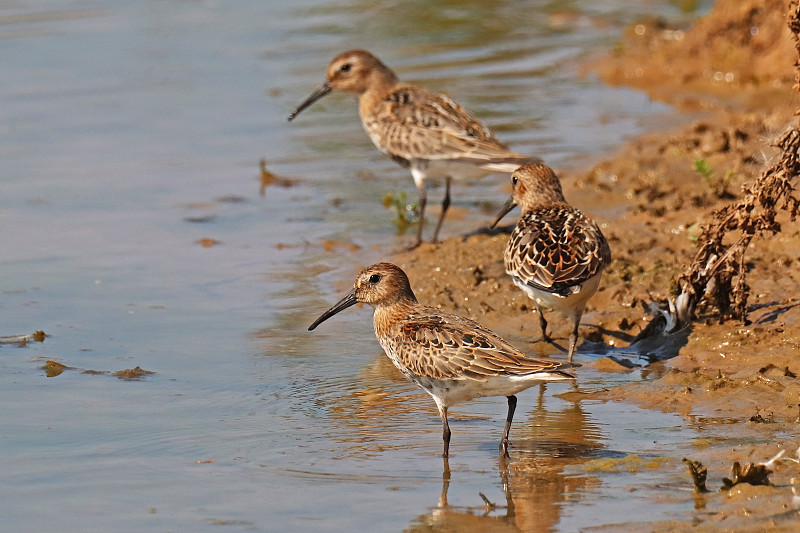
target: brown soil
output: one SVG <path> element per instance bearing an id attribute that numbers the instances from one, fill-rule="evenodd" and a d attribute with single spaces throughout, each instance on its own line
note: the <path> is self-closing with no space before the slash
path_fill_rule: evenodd
<path id="1" fill-rule="evenodd" d="M 608 83 L 634 86 L 661 100 L 676 104 L 688 124 L 676 130 L 649 134 L 623 146 L 617 155 L 587 170 L 559 169 L 567 200 L 599 221 L 612 247 L 614 260 L 582 320 L 581 336 L 590 343 L 583 350 L 610 354 L 594 364 L 601 371 L 622 372 L 646 362 L 619 349 L 628 345 L 652 318 L 642 304 L 666 300 L 672 282 L 694 258 L 699 227 L 710 220 L 712 212 L 741 196 L 742 186 L 753 181 L 777 155 L 770 143 L 794 121 L 798 100 L 794 84 L 797 52 L 786 22 L 789 5 L 779 0 L 718 0 L 711 13 L 689 28 L 671 28 L 661 21 L 635 23 L 612 54 L 591 65 Z M 694 420 L 704 416 L 709 426 L 738 423 L 739 432 L 698 447 L 693 458 L 709 468 L 709 488 L 718 489 L 721 476 L 729 476 L 732 463 L 762 462 L 784 448 L 793 458 L 799 442 L 791 440 L 800 420 L 800 224 L 783 217 L 780 234 L 754 240 L 747 253 L 750 269 L 749 323 L 724 321 L 709 304 L 702 305 L 688 338 L 666 350 L 678 355 L 654 364 L 665 368 L 634 384 L 591 393 L 595 398 L 631 402 L 646 408 L 674 411 Z M 529 300 L 504 273 L 501 254 L 509 236 L 502 234 L 449 239 L 438 245 L 427 244 L 394 258 L 408 273 L 419 300 L 477 319 L 535 355 L 553 354 L 553 345 L 537 342 L 541 334 Z M 798 464 L 787 462 L 775 466 L 770 488 L 738 485 L 732 491 L 705 496 L 700 510 L 685 522 L 632 525 L 631 530 L 723 529 L 732 531 L 793 530 L 799 515 L 791 503 L 790 477 L 800 477 Z M 568 332 L 567 321 L 551 313 L 547 316 L 559 347 L 565 348 Z M 695 169 L 697 160 L 704 160 L 713 173 L 704 177 Z"/>

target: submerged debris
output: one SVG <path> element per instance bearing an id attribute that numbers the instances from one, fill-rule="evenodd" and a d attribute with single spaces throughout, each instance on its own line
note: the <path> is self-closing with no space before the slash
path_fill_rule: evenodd
<path id="1" fill-rule="evenodd" d="M 138 366 L 134 368 L 114 372 L 84 369 L 69 366 L 52 360 L 48 360 L 40 368 L 44 370 L 47 377 L 55 377 L 67 370 L 74 370 L 78 371 L 82 374 L 91 375 L 112 375 L 121 380 L 128 381 L 139 381 L 156 372 L 145 370 Z"/>
<path id="2" fill-rule="evenodd" d="M 696 493 L 705 493 L 709 492 L 706 486 L 707 470 L 699 461 L 693 461 L 687 458 L 683 458 L 682 461 L 688 466 L 690 474 L 694 483 Z"/>
<path id="3" fill-rule="evenodd" d="M 393 212 L 396 215 L 392 221 L 395 225 L 397 229 L 397 235 L 404 235 L 408 228 L 419 223 L 419 206 L 417 202 L 409 203 L 407 200 L 407 195 L 405 191 L 391 191 L 384 194 L 382 198 L 382 204 L 384 208 Z"/>
<path id="4" fill-rule="evenodd" d="M 326 252 L 332 252 L 338 249 L 345 249 L 351 252 L 355 252 L 361 248 L 360 246 L 354 243 L 342 241 L 330 240 L 323 240 L 322 245 Z"/>
<path id="5" fill-rule="evenodd" d="M 46 336 L 45 332 L 41 330 L 37 330 L 30 334 L 4 336 L 0 337 L 0 344 L 15 344 L 21 346 L 25 346 L 29 341 L 38 342 L 43 342 Z"/>
<path id="6" fill-rule="evenodd" d="M 491 501 L 485 496 L 483 492 L 479 492 L 479 495 L 482 499 L 486 505 L 486 512 L 488 513 L 493 511 L 496 510 L 497 506 L 494 502 Z"/>
<path id="7" fill-rule="evenodd" d="M 266 161 L 263 157 L 259 162 L 260 168 L 260 187 L 259 192 L 261 196 L 265 196 L 266 188 L 269 186 L 276 185 L 282 187 L 290 187 L 296 184 L 296 180 L 280 177 L 266 169 Z"/>
<path id="8" fill-rule="evenodd" d="M 60 375 L 63 371 L 68 370 L 73 368 L 52 360 L 48 360 L 41 368 L 45 370 L 46 377 L 54 377 Z"/>
<path id="9" fill-rule="evenodd" d="M 210 248 L 217 245 L 222 244 L 221 241 L 216 240 L 216 239 L 205 237 L 194 242 L 205 248 Z"/>
<path id="10" fill-rule="evenodd" d="M 774 414 L 770 413 L 764 418 L 759 412 L 750 417 L 749 421 L 756 423 L 775 423 Z"/>
<path id="11" fill-rule="evenodd" d="M 136 368 L 117 371 L 112 374 L 119 379 L 127 381 L 135 381 L 144 379 L 148 375 L 155 374 L 155 372 L 145 370 L 138 366 L 134 367 Z"/>

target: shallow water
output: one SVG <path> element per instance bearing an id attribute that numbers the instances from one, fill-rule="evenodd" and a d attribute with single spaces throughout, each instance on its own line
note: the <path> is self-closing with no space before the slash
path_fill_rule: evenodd
<path id="1" fill-rule="evenodd" d="M 612 45 L 624 26 L 640 16 L 659 13 L 674 19 L 691 18 L 666 1 L 510 2 L 387 3 L 359 2 L 0 2 L 0 110 L 1 336 L 46 331 L 46 342 L 0 346 L 0 509 L 5 531 L 189 531 L 218 530 L 287 531 L 415 530 L 424 529 L 562 531 L 623 520 L 658 518 L 691 508 L 688 502 L 664 503 L 656 483 L 669 483 L 681 464 L 618 474 L 585 469 L 594 460 L 658 456 L 658 443 L 688 443 L 695 434 L 679 417 L 579 399 L 566 384 L 520 394 L 511 464 L 498 465 L 497 446 L 505 413 L 505 399 L 486 399 L 455 410 L 450 479 L 443 483 L 440 424 L 433 402 L 405 381 L 383 355 L 372 334 L 368 309 L 353 309 L 311 334 L 306 325 L 346 291 L 357 268 L 404 244 L 379 199 L 390 190 L 414 191 L 409 175 L 373 149 L 357 122 L 354 103 L 342 95 L 329 96 L 288 125 L 286 115 L 322 81 L 326 64 L 336 52 L 357 46 L 372 50 L 405 79 L 448 92 L 486 121 L 516 151 L 540 155 L 556 167 L 596 156 L 634 134 L 666 108 L 631 90 L 609 88 L 574 75 L 579 60 Z M 466 215 L 446 220 L 443 236 L 457 235 L 489 220 L 480 206 L 504 201 L 503 177 L 453 189 L 455 205 Z M 269 187 L 259 196 L 260 158 L 274 173 L 297 180 L 292 187 Z M 579 387 L 592 389 L 639 377 L 584 373 Z M 114 372 L 138 366 L 156 373 L 136 382 L 84 370 Z M 41 368 L 49 359 L 73 367 L 52 378 Z M 357 244 L 325 251 L 323 240 Z M 499 507 L 486 514 L 481 492 Z M 439 506 L 445 483 L 449 507 Z M 203 248 L 201 238 L 220 243 Z"/>

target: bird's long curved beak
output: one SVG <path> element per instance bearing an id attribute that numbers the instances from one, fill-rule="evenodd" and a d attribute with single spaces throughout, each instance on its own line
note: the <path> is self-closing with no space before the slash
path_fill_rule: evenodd
<path id="1" fill-rule="evenodd" d="M 318 100 L 320 99 L 332 91 L 332 87 L 330 83 L 326 81 L 292 112 L 288 115 L 288 121 L 292 121 L 298 114 Z"/>
<path id="2" fill-rule="evenodd" d="M 354 288 L 348 293 L 348 294 L 332 307 L 326 311 L 309 326 L 308 329 L 310 331 L 314 330 L 319 324 L 336 314 L 358 303 Z"/>
<path id="3" fill-rule="evenodd" d="M 494 221 L 489 228 L 494 228 L 505 215 L 513 209 L 516 205 L 515 200 L 514 202 L 513 196 L 510 196 L 499 212 Z"/>

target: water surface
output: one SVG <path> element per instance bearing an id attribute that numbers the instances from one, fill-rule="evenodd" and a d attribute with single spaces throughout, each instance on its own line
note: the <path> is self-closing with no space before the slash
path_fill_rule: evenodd
<path id="1" fill-rule="evenodd" d="M 637 454 L 658 457 L 658 443 L 688 442 L 694 434 L 676 417 L 571 398 L 567 385 L 522 393 L 512 436 L 515 446 L 510 465 L 498 465 L 497 446 L 505 413 L 505 399 L 484 399 L 454 411 L 451 473 L 443 479 L 440 424 L 433 402 L 402 379 L 374 342 L 368 309 L 350 310 L 311 335 L 306 326 L 348 289 L 354 271 L 404 243 L 379 199 L 391 190 L 415 191 L 407 173 L 373 149 L 356 119 L 354 102 L 344 95 L 329 96 L 288 125 L 285 115 L 322 81 L 327 62 L 339 51 L 356 47 L 371 49 L 405 79 L 448 92 L 491 126 L 516 151 L 540 155 L 556 167 L 597 156 L 637 132 L 666 108 L 631 90 L 609 88 L 575 75 L 580 60 L 611 46 L 627 23 L 655 12 L 676 20 L 694 17 L 666 1 L 532 2 L 216 2 L 134 2 L 110 1 L 0 2 L 0 176 L 4 188 L 0 200 L 0 336 L 46 331 L 46 342 L 0 346 L 0 509 L 6 531 L 286 531 L 419 530 L 457 524 L 461 530 L 567 531 L 624 518 L 655 518 L 686 509 L 686 503 L 650 505 L 658 496 L 652 481 L 672 476 L 670 468 L 622 474 L 587 471 L 586 461 Z M 467 215 L 445 222 L 443 236 L 456 235 L 489 220 L 479 206 L 504 201 L 503 178 L 453 190 L 455 205 Z M 263 157 L 271 171 L 294 180 L 291 187 L 269 187 L 259 196 L 259 161 Z M 107 373 L 137 367 L 156 372 L 139 381 L 123 381 Z M 616 383 L 586 371 L 580 387 L 601 387 Z M 50 359 L 73 368 L 50 378 L 41 367 Z M 355 244 L 325 251 L 324 240 Z M 499 506 L 487 514 L 480 493 Z"/>

